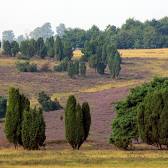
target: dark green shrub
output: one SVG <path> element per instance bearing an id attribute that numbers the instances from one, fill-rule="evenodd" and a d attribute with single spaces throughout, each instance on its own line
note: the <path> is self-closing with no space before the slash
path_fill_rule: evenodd
<path id="1" fill-rule="evenodd" d="M 11 88 L 9 90 L 8 103 L 6 115 L 5 120 L 5 133 L 7 138 L 9 142 L 13 143 L 15 146 L 15 148 L 18 144 L 22 145 L 21 137 L 22 123 L 23 118 L 23 114 L 25 110 L 29 110 L 30 104 L 29 100 L 23 95 L 20 95 L 19 90 L 20 89 Z"/>
<path id="2" fill-rule="evenodd" d="M 96 69 L 98 61 L 97 57 L 98 56 L 94 55 L 90 57 L 89 60 L 89 64 L 90 68 L 92 68 Z"/>
<path id="3" fill-rule="evenodd" d="M 23 147 L 26 149 L 31 150 L 35 150 L 39 149 L 39 147 L 44 145 L 44 142 L 46 138 L 45 133 L 45 123 L 43 118 L 42 111 L 43 110 L 39 109 L 33 108 L 35 109 L 30 109 L 29 111 L 25 111 L 24 113 L 22 127 L 22 137 Z"/>
<path id="4" fill-rule="evenodd" d="M 90 111 L 88 103 L 84 103 L 82 107 L 82 109 L 79 103 L 78 105 L 74 96 L 70 96 L 68 99 L 65 111 L 65 132 L 66 138 L 68 142 L 72 147 L 74 149 L 79 149 L 88 136 L 90 128 L 91 120 Z"/>
<path id="5" fill-rule="evenodd" d="M 108 48 L 108 55 L 107 53 L 108 58 L 107 61 L 109 70 L 112 78 L 118 78 L 121 68 L 121 58 L 119 53 L 115 47 L 111 46 L 109 47 Z"/>
<path id="6" fill-rule="evenodd" d="M 7 103 L 7 99 L 4 97 L 0 96 L 0 118 L 4 118 L 6 113 Z"/>
<path id="7" fill-rule="evenodd" d="M 83 143 L 85 139 L 85 133 L 83 119 L 83 115 L 82 110 L 80 104 L 77 104 L 76 109 L 76 147 L 79 151 L 79 149 Z"/>
<path id="8" fill-rule="evenodd" d="M 38 101 L 42 107 L 44 111 L 49 112 L 47 111 L 51 111 L 58 110 L 62 108 L 58 101 L 52 101 L 50 97 L 43 91 L 39 93 L 38 97 Z"/>
<path id="9" fill-rule="evenodd" d="M 138 109 L 138 126 L 140 135 L 142 140 L 148 144 L 153 145 L 155 144 L 161 148 L 162 148 L 162 145 L 166 145 L 168 148 L 168 100 L 168 89 L 161 89 L 163 88 L 156 90 L 155 91 L 150 93 L 146 96 L 144 100 L 141 104 Z"/>
<path id="10" fill-rule="evenodd" d="M 152 93 L 153 92 L 157 89 L 167 89 L 168 87 L 168 78 L 155 78 L 152 82 L 145 84 L 144 84 L 133 89 L 132 89 L 130 93 L 126 99 L 117 103 L 116 108 L 116 117 L 113 119 L 112 124 L 112 132 L 110 140 L 110 142 L 118 147 L 127 149 L 130 144 L 131 144 L 133 140 L 137 140 L 139 137 L 138 127 L 137 116 L 137 110 L 142 102 L 143 102 L 148 93 Z"/>
<path id="11" fill-rule="evenodd" d="M 82 105 L 83 120 L 84 129 L 84 133 L 85 137 L 84 135 L 84 140 L 86 140 L 89 134 L 91 122 L 91 118 L 90 109 L 88 102 L 84 102 Z"/>
<path id="12" fill-rule="evenodd" d="M 37 72 L 37 65 L 32 63 L 31 65 L 30 62 L 26 61 L 22 62 L 24 61 L 19 61 L 17 62 L 16 63 L 16 69 L 20 72 Z"/>
<path id="13" fill-rule="evenodd" d="M 68 67 L 68 71 L 67 69 L 68 73 L 68 75 L 71 79 L 72 78 L 75 76 L 75 68 L 73 62 L 69 62 Z"/>

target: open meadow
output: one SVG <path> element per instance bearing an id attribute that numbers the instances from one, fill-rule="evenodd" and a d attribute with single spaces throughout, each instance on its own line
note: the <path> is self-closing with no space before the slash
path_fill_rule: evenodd
<path id="1" fill-rule="evenodd" d="M 79 167 L 83 168 L 88 167 L 93 167 L 97 168 L 101 167 L 106 168 L 110 167 L 123 168 L 150 168 L 164 168 L 168 167 L 168 152 L 155 150 L 153 147 L 145 145 L 134 145 L 135 151 L 122 151 L 117 149 L 113 146 L 108 144 L 111 131 L 111 123 L 112 119 L 115 115 L 114 107 L 116 102 L 124 98 L 129 93 L 129 89 L 148 81 L 157 76 L 168 76 L 168 49 L 162 49 L 153 50 L 120 50 L 122 57 L 122 69 L 118 80 L 112 80 L 109 74 L 101 75 L 97 74 L 94 69 L 88 68 L 86 78 L 78 77 L 75 79 L 70 79 L 66 73 L 46 72 L 37 72 L 33 73 L 17 72 L 15 66 L 16 58 L 4 57 L 0 56 L 0 95 L 6 96 L 8 91 L 9 86 L 19 87 L 23 93 L 29 97 L 32 105 L 37 105 L 37 96 L 40 91 L 44 91 L 49 94 L 52 98 L 57 98 L 64 107 L 68 96 L 73 94 L 81 101 L 88 101 L 91 108 L 92 122 L 90 134 L 87 142 L 82 146 L 81 151 L 72 151 L 68 144 L 66 143 L 64 135 L 64 120 L 59 119 L 64 115 L 63 110 L 43 113 L 46 123 L 46 147 L 40 151 L 25 151 L 21 149 L 14 150 L 12 145 L 9 144 L 6 139 L 3 132 L 3 122 L 0 123 L 0 168 L 21 167 L 27 168 L 30 167 L 34 168 L 51 167 Z M 55 63 L 51 60 L 38 60 L 34 59 L 30 60 L 40 66 L 47 62 L 51 69 Z"/>

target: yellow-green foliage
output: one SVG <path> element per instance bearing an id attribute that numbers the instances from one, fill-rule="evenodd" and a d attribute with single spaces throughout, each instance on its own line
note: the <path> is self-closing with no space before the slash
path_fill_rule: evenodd
<path id="1" fill-rule="evenodd" d="M 105 150 L 94 150 L 74 151 L 70 150 L 54 151 L 56 150 L 34 151 L 16 150 L 10 149 L 0 149 L 0 167 L 3 168 L 60 168 L 168 168 L 168 151 L 154 151 L 150 150 L 144 151 L 127 151 Z"/>

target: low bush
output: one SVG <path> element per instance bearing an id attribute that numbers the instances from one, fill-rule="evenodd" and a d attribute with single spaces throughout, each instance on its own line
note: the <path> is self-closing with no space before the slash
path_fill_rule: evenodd
<path id="1" fill-rule="evenodd" d="M 39 93 L 38 97 L 38 101 L 42 107 L 44 111 L 49 112 L 47 111 L 52 111 L 61 109 L 62 108 L 58 101 L 57 100 L 53 101 L 52 102 L 51 98 L 43 91 Z"/>
<path id="2" fill-rule="evenodd" d="M 149 83 L 145 84 L 144 84 L 133 89 L 131 91 L 126 99 L 121 101 L 117 103 L 116 108 L 116 117 L 113 119 L 112 124 L 112 131 L 110 139 L 110 143 L 111 143 L 117 146 L 117 147 L 127 149 L 130 144 L 134 141 L 139 139 L 140 135 L 142 138 L 143 136 L 139 134 L 138 123 L 137 118 L 138 109 L 139 109 L 142 102 L 146 100 L 147 103 L 147 99 L 144 98 L 149 94 L 152 94 L 155 90 L 160 89 L 168 89 L 168 78 L 155 78 L 154 80 Z M 142 115 L 144 111 L 145 110 L 139 110 L 139 116 L 144 116 Z M 141 122 L 139 118 L 139 126 Z M 153 119 L 151 118 L 150 122 Z M 148 106 L 152 107 L 151 105 Z M 151 126 L 150 129 L 152 129 Z"/>
<path id="3" fill-rule="evenodd" d="M 17 61 L 16 64 L 16 69 L 20 72 L 37 72 L 38 70 L 37 69 L 37 65 L 32 63 L 32 64 L 28 61 Z"/>
<path id="4" fill-rule="evenodd" d="M 40 109 L 33 108 L 35 109 L 30 109 L 29 111 L 25 111 L 23 115 L 22 130 L 22 140 L 24 149 L 32 150 L 36 150 L 39 149 L 40 146 L 44 146 L 44 142 L 46 138 L 45 133 L 45 124 L 42 112 L 42 110 Z"/>

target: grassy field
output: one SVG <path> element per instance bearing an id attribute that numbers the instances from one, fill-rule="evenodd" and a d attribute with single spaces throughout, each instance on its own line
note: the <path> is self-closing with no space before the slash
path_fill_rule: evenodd
<path id="1" fill-rule="evenodd" d="M 0 167 L 3 168 L 60 168 L 98 168 L 168 168 L 168 151 L 154 151 L 150 150 L 144 151 L 133 151 L 99 150 L 93 150 L 77 151 L 67 150 L 55 151 L 51 150 L 41 151 L 28 151 L 20 150 L 4 149 L 0 149 Z"/>

